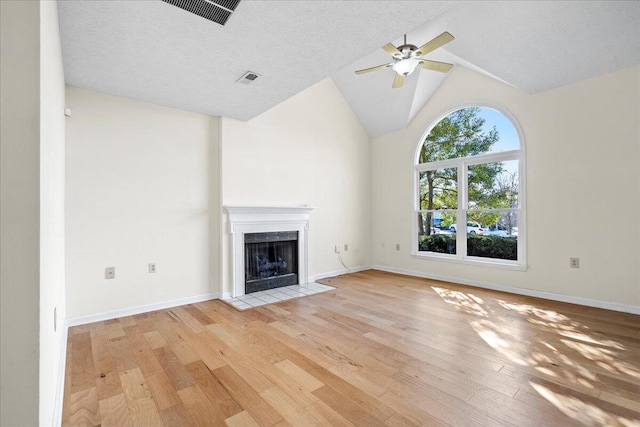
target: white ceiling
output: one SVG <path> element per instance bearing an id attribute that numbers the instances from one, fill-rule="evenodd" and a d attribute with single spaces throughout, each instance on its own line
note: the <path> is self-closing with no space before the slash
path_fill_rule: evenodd
<path id="1" fill-rule="evenodd" d="M 375 136 L 406 126 L 447 75 L 424 70 L 411 75 L 402 89 L 390 89 L 394 72 L 388 69 L 357 76 L 352 71 L 388 62 L 391 58 L 379 47 L 391 41 L 399 45 L 405 32 L 410 43 L 420 45 L 446 30 L 455 36 L 455 40 L 426 57 L 474 69 L 528 92 L 534 93 L 620 69 L 640 63 L 640 2 L 593 1 L 517 2 L 389 1 L 261 1 L 243 0 L 224 27 L 160 1 L 79 1 L 59 0 L 58 5 L 65 76 L 68 85 L 206 114 L 248 120 L 328 76 L 332 77 L 369 134 Z M 235 83 L 240 76 L 250 70 L 262 76 L 249 87 Z"/>

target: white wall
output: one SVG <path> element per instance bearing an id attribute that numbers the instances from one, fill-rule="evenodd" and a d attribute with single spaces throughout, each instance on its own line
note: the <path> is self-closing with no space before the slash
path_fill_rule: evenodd
<path id="1" fill-rule="evenodd" d="M 218 186 L 218 182 L 210 182 L 210 162 L 216 162 L 217 118 L 67 87 L 67 106 L 72 109 L 72 116 L 67 121 L 66 182 L 66 238 L 67 314 L 70 318 L 127 309 L 217 293 L 219 287 L 213 277 L 216 273 L 210 250 L 210 213 L 219 210 L 219 203 L 210 198 L 216 194 L 211 186 Z M 116 279 L 104 280 L 104 269 L 110 266 L 116 266 Z M 148 264 L 154 262 L 158 266 L 155 274 L 148 273 Z"/>
<path id="2" fill-rule="evenodd" d="M 352 268 L 370 264 L 370 226 L 369 139 L 356 117 L 332 81 L 325 79 L 248 122 L 244 122 L 223 118 L 221 130 L 222 158 L 222 205 L 286 206 L 307 204 L 318 208 L 311 214 L 310 223 L 309 271 L 311 276 L 344 270 L 334 251 L 334 244 L 348 244 L 349 251 L 341 253 L 346 265 Z M 230 292 L 230 243 L 225 215 L 222 222 L 223 232 L 223 292 Z"/>
<path id="3" fill-rule="evenodd" d="M 55 1 L 40 2 L 40 59 L 41 63 L 40 88 L 40 421 L 41 425 L 50 425 L 53 419 L 56 401 L 56 395 L 59 377 L 59 373 L 64 335 L 65 304 L 64 239 L 64 172 L 65 119 L 64 115 L 65 97 L 65 85 L 58 24 L 57 7 Z M 54 332 L 54 311 L 57 307 L 57 324 Z"/>
<path id="4" fill-rule="evenodd" d="M 373 264 L 389 268 L 456 280 L 514 287 L 627 306 L 640 306 L 639 236 L 640 226 L 637 215 L 640 210 L 640 93 L 640 66 L 534 95 L 530 95 L 457 66 L 443 85 L 407 128 L 372 139 Z M 413 156 L 420 137 L 430 123 L 448 109 L 473 101 L 493 103 L 512 113 L 523 128 L 527 154 L 528 271 L 523 272 L 411 258 L 409 248 L 411 239 Z M 569 269 L 569 257 L 580 257 L 580 269 Z M 395 242 L 401 244 L 402 251 L 395 252 Z"/>
<path id="5" fill-rule="evenodd" d="M 38 426 L 39 372 L 40 231 L 40 53 L 40 7 L 38 2 L 14 2 L 0 1 L 0 139 L 0 267 L 0 426 Z"/>

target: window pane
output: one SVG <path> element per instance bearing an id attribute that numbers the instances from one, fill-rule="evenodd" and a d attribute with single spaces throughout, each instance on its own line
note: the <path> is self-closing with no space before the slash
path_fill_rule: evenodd
<path id="1" fill-rule="evenodd" d="M 456 235 L 449 230 L 450 224 L 455 224 L 456 216 L 454 212 L 446 212 L 437 211 L 433 212 L 426 212 L 418 213 L 418 251 L 452 254 L 456 254 Z"/>
<path id="2" fill-rule="evenodd" d="M 470 231 L 467 235 L 467 255 L 471 256 L 510 260 L 517 260 L 518 225 L 517 211 L 513 210 L 499 213 L 475 212 L 468 212 L 468 222 L 480 224 L 480 221 L 486 221 L 480 228 L 475 229 L 475 232 Z"/>
<path id="3" fill-rule="evenodd" d="M 468 175 L 469 209 L 475 209 L 518 208 L 518 193 L 519 189 L 518 174 L 518 160 L 473 165 L 468 167 Z"/>
<path id="4" fill-rule="evenodd" d="M 419 173 L 419 205 L 421 210 L 456 209 L 458 193 L 457 184 L 457 168 L 444 168 Z"/>
<path id="5" fill-rule="evenodd" d="M 519 140 L 517 132 L 511 121 L 500 112 L 486 107 L 471 107 L 458 110 L 445 117 L 433 127 L 425 139 L 420 155 L 419 163 L 424 163 L 465 157 L 488 153 L 515 150 L 519 148 Z"/>

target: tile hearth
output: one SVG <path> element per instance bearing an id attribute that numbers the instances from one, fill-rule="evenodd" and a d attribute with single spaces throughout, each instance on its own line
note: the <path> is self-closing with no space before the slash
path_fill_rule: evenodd
<path id="1" fill-rule="evenodd" d="M 329 286 L 313 282 L 308 284 L 298 285 L 293 285 L 261 291 L 243 295 L 236 298 L 226 298 L 221 300 L 239 310 L 243 310 L 264 305 L 320 293 L 335 289 L 336 288 Z"/>

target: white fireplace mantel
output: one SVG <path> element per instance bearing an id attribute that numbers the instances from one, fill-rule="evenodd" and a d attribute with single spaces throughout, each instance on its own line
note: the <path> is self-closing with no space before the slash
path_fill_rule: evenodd
<path id="1" fill-rule="evenodd" d="M 237 297 L 245 294 L 245 284 L 244 233 L 253 233 L 287 231 L 298 231 L 298 274 L 299 284 L 305 284 L 309 282 L 308 265 L 308 239 L 309 217 L 314 208 L 309 206 L 270 207 L 260 206 L 223 206 L 228 215 L 228 233 L 232 235 L 231 241 L 232 269 L 232 296 Z"/>

